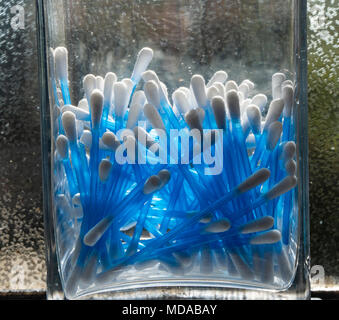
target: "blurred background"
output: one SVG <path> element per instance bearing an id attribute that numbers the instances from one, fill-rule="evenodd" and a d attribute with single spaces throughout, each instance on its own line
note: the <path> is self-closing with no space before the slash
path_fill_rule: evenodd
<path id="1" fill-rule="evenodd" d="M 38 298 L 44 296 L 46 275 L 42 197 L 39 96 L 38 69 L 36 42 L 36 13 L 34 0 L 0 0 L 0 236 L 0 296 L 26 295 Z M 338 102 L 339 83 L 338 76 L 339 64 L 338 31 L 339 8 L 337 0 L 308 0 L 308 64 L 309 141 L 311 260 L 312 290 L 315 296 L 327 297 L 332 296 L 339 292 L 339 191 L 339 162 L 338 155 L 339 141 Z M 212 37 L 200 36 L 207 41 L 195 45 L 195 49 L 201 46 L 209 46 L 216 34 L 221 31 L 220 27 L 211 31 Z M 257 29 L 251 28 L 245 38 L 238 41 L 253 40 L 248 44 L 253 45 Z M 269 54 L 282 54 L 278 47 L 278 51 Z M 127 53 L 117 52 L 121 57 Z M 189 48 L 195 51 L 193 43 Z M 97 51 L 94 44 L 89 44 Z M 125 12 L 128 16 L 128 5 Z M 208 55 L 205 63 L 208 65 Z"/>

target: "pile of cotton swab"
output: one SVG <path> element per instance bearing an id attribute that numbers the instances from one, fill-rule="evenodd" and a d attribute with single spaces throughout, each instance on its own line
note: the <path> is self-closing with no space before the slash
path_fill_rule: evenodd
<path id="1" fill-rule="evenodd" d="M 154 54 L 150 48 L 144 48 L 139 52 L 131 77 L 119 80 L 113 72 L 109 72 L 103 77 L 90 74 L 83 78 L 84 98 L 72 106 L 68 76 L 68 53 L 66 48 L 59 47 L 51 51 L 54 100 L 53 119 L 56 147 L 54 181 L 58 246 L 63 281 L 70 296 L 75 296 L 125 278 L 129 269 L 144 276 L 156 272 L 178 278 L 196 277 L 206 279 L 209 275 L 243 283 L 260 283 L 269 286 L 287 281 L 292 277 L 294 260 L 288 252 L 296 217 L 294 190 L 297 181 L 292 110 L 294 98 L 293 83 L 281 72 L 272 76 L 272 102 L 263 94 L 250 95 L 256 85 L 248 79 L 239 84 L 229 79 L 226 71 L 217 71 L 207 83 L 201 75 L 194 75 L 188 87 L 180 87 L 170 96 L 167 88 L 154 71 L 147 70 Z M 219 170 L 213 173 L 213 165 L 204 160 L 214 152 L 214 165 L 219 164 Z M 173 139 L 177 144 L 173 146 L 166 143 L 175 131 L 182 135 Z"/>

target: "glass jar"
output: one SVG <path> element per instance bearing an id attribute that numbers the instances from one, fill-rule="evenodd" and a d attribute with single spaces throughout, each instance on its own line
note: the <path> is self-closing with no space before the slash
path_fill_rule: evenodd
<path id="1" fill-rule="evenodd" d="M 48 271 L 48 295 L 49 299 L 112 298 L 159 298 L 163 297 L 216 298 L 309 298 L 308 198 L 305 21 L 307 1 L 287 0 L 222 0 L 86 1 L 38 0 L 39 15 L 45 215 Z"/>

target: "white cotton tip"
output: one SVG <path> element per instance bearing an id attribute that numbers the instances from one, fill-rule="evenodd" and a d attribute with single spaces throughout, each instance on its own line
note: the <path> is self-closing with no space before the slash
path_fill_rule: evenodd
<path id="1" fill-rule="evenodd" d="M 280 99 L 282 96 L 282 83 L 286 80 L 286 76 L 282 73 L 275 73 L 272 77 L 272 95 L 273 99 Z"/>
<path id="2" fill-rule="evenodd" d="M 273 74 L 272 79 L 272 87 L 281 86 L 282 84 L 286 79 L 286 78 L 285 74 L 284 74 L 280 72 Z"/>
<path id="3" fill-rule="evenodd" d="M 248 178 L 243 182 L 236 187 L 237 191 L 240 193 L 244 193 L 261 184 L 265 182 L 270 176 L 270 170 L 266 169 L 267 168 L 262 168 L 254 173 Z"/>
<path id="4" fill-rule="evenodd" d="M 247 98 L 249 94 L 250 89 L 247 83 L 242 83 L 239 87 L 238 89 L 240 93 L 241 92 L 243 95 L 244 99 L 248 99 Z"/>
<path id="5" fill-rule="evenodd" d="M 154 130 L 155 129 L 160 129 L 164 131 L 166 131 L 164 124 L 160 115 L 156 108 L 153 105 L 149 104 L 145 104 L 144 108 L 144 112 L 145 116 L 150 122 Z"/>
<path id="6" fill-rule="evenodd" d="M 191 98 L 191 90 L 189 88 L 185 87 L 180 87 L 176 90 L 179 90 L 183 92 L 186 96 L 186 97 L 188 100 L 189 102 Z"/>
<path id="7" fill-rule="evenodd" d="M 102 93 L 104 89 L 104 78 L 100 76 L 96 76 L 96 89 L 100 90 Z"/>
<path id="8" fill-rule="evenodd" d="M 198 113 L 200 118 L 200 121 L 202 124 L 205 118 L 205 112 L 203 108 L 196 108 L 196 109 Z"/>
<path id="9" fill-rule="evenodd" d="M 90 130 L 84 130 L 81 136 L 80 141 L 86 148 L 91 149 L 92 141 L 92 134 Z"/>
<path id="10" fill-rule="evenodd" d="M 253 104 L 257 105 L 260 109 L 261 113 L 263 111 L 267 104 L 268 100 L 266 95 L 262 94 L 256 94 L 252 99 L 251 104 Z"/>
<path id="11" fill-rule="evenodd" d="M 288 176 L 278 183 L 264 195 L 266 199 L 271 200 L 287 192 L 296 186 L 297 182 L 297 178 L 294 176 Z"/>
<path id="12" fill-rule="evenodd" d="M 63 113 L 67 111 L 70 111 L 75 114 L 77 120 L 88 121 L 90 120 L 90 116 L 89 112 L 86 111 L 80 108 L 70 105 L 66 105 L 62 107 L 61 112 Z"/>
<path id="13" fill-rule="evenodd" d="M 291 141 L 289 141 L 284 145 L 282 155 L 282 159 L 286 162 L 291 159 L 294 158 L 296 151 L 296 146 L 295 142 Z"/>
<path id="14" fill-rule="evenodd" d="M 158 176 L 160 178 L 161 182 L 160 188 L 163 188 L 169 181 L 171 177 L 171 174 L 169 170 L 164 169 L 164 170 L 159 171 Z"/>
<path id="15" fill-rule="evenodd" d="M 284 102 L 284 116 L 286 117 L 290 117 L 291 115 L 293 103 L 294 91 L 292 86 L 288 85 L 287 85 L 282 88 L 282 98 Z"/>
<path id="16" fill-rule="evenodd" d="M 275 147 L 281 136 L 282 130 L 282 126 L 281 122 L 277 121 L 276 121 L 272 123 L 271 124 L 268 129 L 266 145 L 266 149 L 272 151 Z"/>
<path id="17" fill-rule="evenodd" d="M 296 174 L 296 162 L 292 159 L 288 160 L 285 164 L 285 169 L 288 175 L 293 176 Z"/>
<path id="18" fill-rule="evenodd" d="M 56 141 L 56 148 L 58 153 L 62 159 L 64 159 L 68 157 L 68 141 L 67 137 L 63 135 L 59 135 Z"/>
<path id="19" fill-rule="evenodd" d="M 283 110 L 284 106 L 284 101 L 281 99 L 276 99 L 272 101 L 269 107 L 268 112 L 266 116 L 265 122 L 263 130 L 268 130 L 270 124 L 278 120 Z"/>
<path id="20" fill-rule="evenodd" d="M 89 107 L 88 102 L 86 98 L 84 98 L 80 100 L 78 104 L 78 108 L 79 108 L 85 111 L 89 114 Z"/>
<path id="21" fill-rule="evenodd" d="M 115 135 L 114 133 L 110 132 L 105 132 L 102 137 L 102 141 L 106 147 L 107 146 L 111 151 L 115 152 L 120 145 L 120 141 L 118 139 Z"/>
<path id="22" fill-rule="evenodd" d="M 158 79 L 159 81 L 157 74 L 156 75 L 155 71 L 151 70 L 148 70 L 142 73 L 142 78 L 144 81 L 145 82 L 152 80 L 154 80 L 158 85 Z"/>
<path id="23" fill-rule="evenodd" d="M 185 116 L 185 120 L 187 124 L 191 130 L 196 129 L 202 132 L 203 130 L 200 118 L 200 114 L 198 110 L 199 109 L 192 109 L 186 113 Z"/>
<path id="24" fill-rule="evenodd" d="M 226 129 L 226 109 L 224 100 L 221 96 L 217 96 L 212 99 L 212 103 L 211 103 L 214 114 L 215 120 L 218 128 L 223 130 Z"/>
<path id="25" fill-rule="evenodd" d="M 162 90 L 162 91 L 164 94 L 167 99 L 168 97 L 168 89 L 166 85 L 164 85 L 166 84 L 160 81 L 160 86 Z"/>
<path id="26" fill-rule="evenodd" d="M 232 90 L 234 90 L 238 91 L 239 88 L 238 87 L 237 83 L 235 81 L 231 80 L 227 81 L 225 85 L 225 89 L 226 93 L 227 93 Z"/>
<path id="27" fill-rule="evenodd" d="M 240 106 L 238 92 L 235 90 L 229 90 L 226 95 L 227 105 L 231 120 L 240 120 Z"/>
<path id="28" fill-rule="evenodd" d="M 246 99 L 240 103 L 240 110 L 242 116 L 245 112 L 248 106 L 252 104 L 251 103 L 252 100 L 248 98 Z"/>
<path id="29" fill-rule="evenodd" d="M 95 89 L 94 91 L 93 89 L 90 99 L 91 115 L 92 127 L 95 128 L 99 128 L 101 120 L 103 109 L 103 103 L 104 97 L 102 93 L 99 89 Z"/>
<path id="30" fill-rule="evenodd" d="M 205 82 L 204 78 L 200 75 L 194 75 L 191 79 L 191 87 L 197 103 L 198 107 L 202 108 L 206 108 L 208 103 L 208 100 L 206 90 Z"/>
<path id="31" fill-rule="evenodd" d="M 142 106 L 146 103 L 147 99 L 143 90 L 137 90 L 139 91 L 135 91 L 132 97 L 131 101 L 131 105 L 136 104 L 138 104 Z"/>
<path id="32" fill-rule="evenodd" d="M 255 134 L 256 135 L 261 133 L 261 114 L 260 110 L 258 106 L 254 104 L 250 104 L 246 109 L 246 112 L 247 118 L 252 130 L 253 134 Z"/>
<path id="33" fill-rule="evenodd" d="M 203 230 L 204 232 L 209 233 L 219 233 L 228 231 L 230 229 L 231 225 L 229 221 L 225 219 L 223 219 L 211 223 L 206 226 Z"/>
<path id="34" fill-rule="evenodd" d="M 240 231 L 242 234 L 246 234 L 258 232 L 265 231 L 273 227 L 274 223 L 274 218 L 270 216 L 266 216 L 249 222 L 241 227 L 240 226 Z"/>
<path id="35" fill-rule="evenodd" d="M 255 86 L 255 84 L 251 81 L 249 79 L 245 79 L 241 84 L 245 84 L 244 83 L 248 85 L 249 89 L 249 90 L 253 90 Z"/>
<path id="36" fill-rule="evenodd" d="M 287 85 L 292 86 L 293 89 L 294 85 L 293 81 L 289 80 L 285 80 L 281 85 L 282 88 Z"/>
<path id="37" fill-rule="evenodd" d="M 225 91 L 225 87 L 223 83 L 219 82 L 215 82 L 213 85 L 213 87 L 215 87 L 218 91 L 218 95 L 222 97 L 225 97 L 226 92 Z"/>
<path id="38" fill-rule="evenodd" d="M 143 145 L 148 149 L 152 147 L 152 146 L 157 143 L 155 141 L 144 128 L 137 126 L 133 129 L 133 130 L 136 140 Z"/>
<path id="39" fill-rule="evenodd" d="M 118 117 L 123 117 L 126 111 L 128 102 L 128 89 L 126 85 L 122 82 L 117 82 L 113 84 L 114 97 L 115 115 Z"/>
<path id="40" fill-rule="evenodd" d="M 228 74 L 224 71 L 221 70 L 214 73 L 214 74 L 208 82 L 206 87 L 208 88 L 214 84 L 216 82 L 225 83 L 228 77 Z"/>
<path id="41" fill-rule="evenodd" d="M 147 181 L 145 183 L 143 189 L 143 193 L 146 195 L 153 193 L 159 190 L 160 186 L 161 186 L 162 182 L 158 175 L 154 175 L 150 177 L 149 177 Z"/>
<path id="42" fill-rule="evenodd" d="M 255 245 L 273 244 L 276 243 L 281 240 L 281 234 L 279 230 L 272 230 L 267 232 L 266 232 L 255 237 L 250 240 L 250 244 Z"/>
<path id="43" fill-rule="evenodd" d="M 191 109 L 188 98 L 187 97 L 183 90 L 178 89 L 173 93 L 172 98 L 175 105 L 180 113 L 181 114 L 185 114 Z"/>
<path id="44" fill-rule="evenodd" d="M 134 85 L 133 81 L 129 78 L 125 78 L 120 82 L 122 82 L 126 85 L 127 91 L 127 101 L 128 99 L 127 104 L 129 101 L 129 99 L 132 93 Z"/>
<path id="45" fill-rule="evenodd" d="M 135 126 L 139 119 L 143 109 L 143 106 L 140 104 L 131 104 L 128 115 L 128 118 L 126 126 L 128 129 L 132 129 Z"/>
<path id="46" fill-rule="evenodd" d="M 208 88 L 207 89 L 207 96 L 208 100 L 212 101 L 210 100 L 214 99 L 212 98 L 219 95 L 219 91 L 214 85 Z"/>
<path id="47" fill-rule="evenodd" d="M 96 89 L 96 78 L 93 74 L 89 74 L 85 76 L 83 80 L 83 85 L 85 93 L 85 95 L 88 101 L 90 100 L 90 97 L 93 90 Z"/>
<path id="48" fill-rule="evenodd" d="M 57 47 L 54 52 L 55 66 L 55 70 L 56 78 L 62 80 L 67 81 L 68 79 L 68 52 L 66 48 L 64 47 Z"/>
<path id="49" fill-rule="evenodd" d="M 105 159 L 104 159 L 100 162 L 99 167 L 99 178 L 102 183 L 106 182 L 110 174 L 112 168 L 112 164 L 109 160 Z"/>
<path id="50" fill-rule="evenodd" d="M 132 99 L 128 115 L 128 118 L 126 126 L 127 128 L 132 129 L 140 118 L 141 112 L 142 114 L 143 107 L 146 101 L 146 97 L 143 91 L 141 90 L 140 90 L 135 92 L 132 98 Z"/>
<path id="51" fill-rule="evenodd" d="M 106 74 L 104 81 L 104 87 L 103 91 L 104 97 L 104 102 L 107 103 L 111 104 L 113 97 L 113 86 L 116 81 L 117 81 L 117 77 L 115 73 L 111 72 L 110 72 Z"/>
<path id="52" fill-rule="evenodd" d="M 158 86 L 156 82 L 152 80 L 145 82 L 144 89 L 145 95 L 147 99 L 148 103 L 152 104 L 154 106 L 158 109 L 160 109 L 160 99 L 159 90 Z"/>
<path id="53" fill-rule="evenodd" d="M 76 118 L 74 114 L 70 111 L 67 111 L 62 114 L 62 122 L 65 133 L 67 137 L 70 142 L 75 142 L 77 138 L 76 122 Z"/>
<path id="54" fill-rule="evenodd" d="M 142 75 L 147 69 L 153 57 L 153 51 L 151 48 L 145 47 L 140 50 L 137 56 L 131 78 L 134 82 L 138 82 L 140 79 Z"/>

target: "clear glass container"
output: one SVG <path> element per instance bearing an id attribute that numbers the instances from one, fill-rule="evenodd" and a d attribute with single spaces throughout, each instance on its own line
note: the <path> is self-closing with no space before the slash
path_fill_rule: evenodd
<path id="1" fill-rule="evenodd" d="M 223 0 L 85 1 L 37 0 L 40 48 L 45 217 L 48 275 L 48 295 L 49 299 L 128 298 L 172 298 L 309 298 L 309 269 L 306 67 L 306 1 L 288 0 Z"/>

